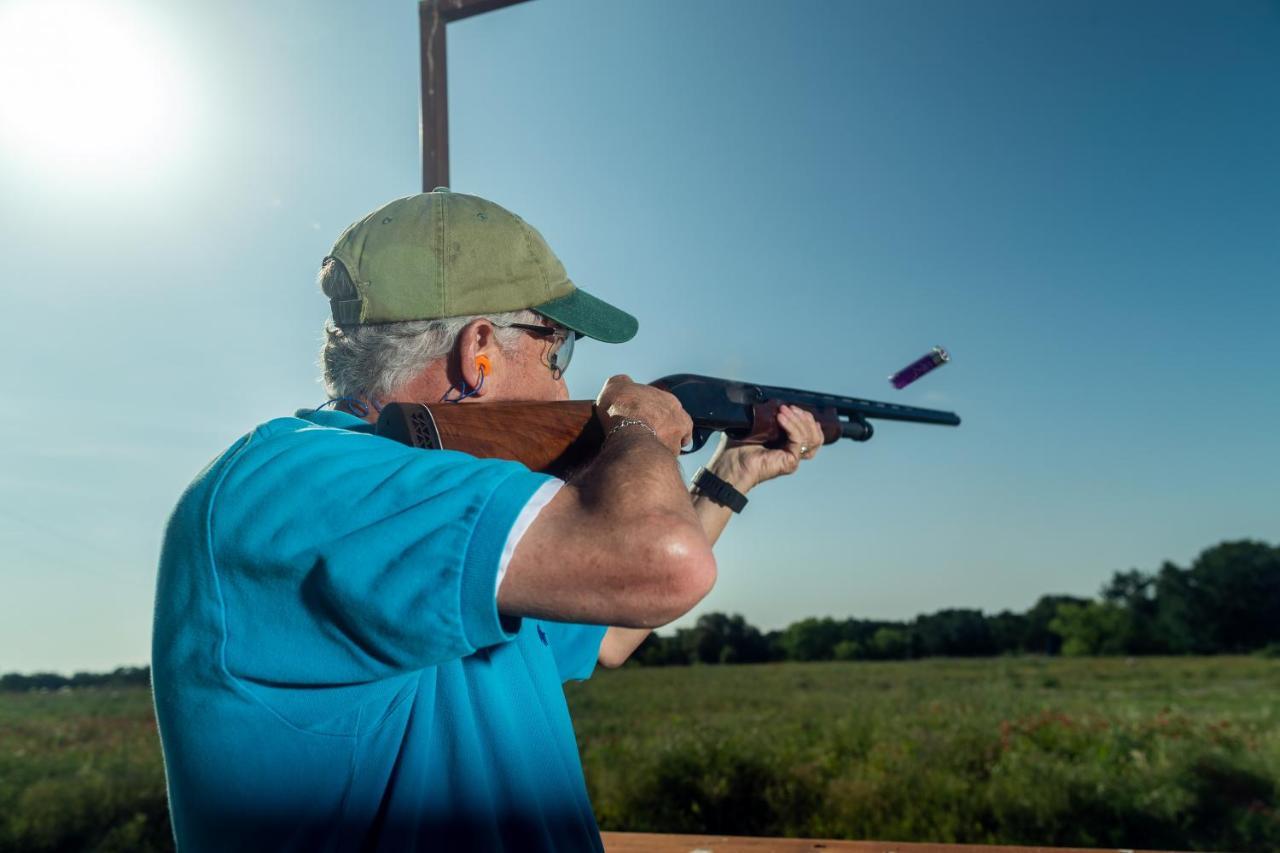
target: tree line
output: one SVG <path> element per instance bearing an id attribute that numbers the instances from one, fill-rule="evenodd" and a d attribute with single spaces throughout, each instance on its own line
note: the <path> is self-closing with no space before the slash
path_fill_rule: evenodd
<path id="1" fill-rule="evenodd" d="M 108 687 L 116 688 L 144 686 L 150 687 L 150 669 L 147 665 L 139 667 L 120 667 L 107 673 L 78 672 L 71 676 L 65 676 L 58 673 L 44 672 L 29 674 L 10 673 L 0 676 L 0 691 L 58 690 L 65 688 Z"/>
<path id="2" fill-rule="evenodd" d="M 1153 574 L 1135 569 L 1114 574 L 1095 599 L 1047 594 L 1022 614 L 1007 610 L 989 615 L 978 609 L 950 608 L 904 621 L 856 619 L 807 618 L 780 630 L 763 632 L 736 614 L 704 613 L 692 628 L 682 628 L 669 635 L 651 634 L 631 658 L 636 666 L 841 660 L 897 660 L 939 656 L 972 657 L 1014 654 L 1118 655 L 1247 653 L 1264 650 L 1280 656 L 1280 548 L 1252 540 L 1220 543 L 1203 551 L 1186 569 L 1167 561 Z M 0 691 L 53 690 L 64 688 L 149 686 L 149 667 L 121 667 L 109 673 L 0 675 Z"/>
<path id="3" fill-rule="evenodd" d="M 777 661 L 896 660 L 940 656 L 971 657 L 1026 653 L 1081 655 L 1209 654 L 1261 651 L 1280 655 L 1280 549 L 1254 540 L 1224 542 L 1202 551 L 1186 569 L 1167 561 L 1152 574 L 1135 569 L 1115 573 L 1095 599 L 1046 594 L 1025 612 L 1004 611 L 989 615 L 978 609 L 950 608 L 904 621 L 856 619 L 807 618 L 780 630 L 762 632 L 739 616 L 713 612 L 700 617 L 694 626 L 666 636 L 652 634 L 631 658 L 638 665 L 685 665 L 695 663 L 747 663 Z"/>

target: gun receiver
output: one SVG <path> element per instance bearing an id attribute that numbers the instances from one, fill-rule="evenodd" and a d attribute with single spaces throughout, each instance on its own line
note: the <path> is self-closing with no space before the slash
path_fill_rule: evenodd
<path id="1" fill-rule="evenodd" d="M 561 402 L 496 402 L 477 405 L 390 403 L 383 407 L 375 433 L 420 448 L 457 450 L 481 457 L 517 460 L 533 470 L 565 475 L 587 463 L 605 439 L 591 401 Z M 694 422 L 693 442 L 686 454 L 700 449 L 715 431 L 745 443 L 780 445 L 786 438 L 777 421 L 778 408 L 786 404 L 809 410 L 819 422 L 827 445 L 843 438 L 865 442 L 875 433 L 869 419 L 891 420 L 955 426 L 961 422 L 956 413 L 688 374 L 675 374 L 650 383 L 674 395 Z"/>

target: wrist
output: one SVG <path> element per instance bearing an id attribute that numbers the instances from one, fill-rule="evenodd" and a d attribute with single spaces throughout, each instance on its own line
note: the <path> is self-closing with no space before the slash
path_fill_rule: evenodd
<path id="1" fill-rule="evenodd" d="M 707 464 L 706 469 L 745 495 L 757 482 L 745 471 L 741 465 L 736 464 L 732 456 L 719 454 Z"/>
<path id="2" fill-rule="evenodd" d="M 680 449 L 678 444 L 672 447 L 647 419 L 623 415 L 613 415 L 606 422 L 604 440 L 606 444 L 624 443 L 629 446 L 647 444 L 651 441 L 655 441 L 671 454 L 678 454 Z"/>
<path id="3" fill-rule="evenodd" d="M 743 493 L 731 484 L 716 475 L 705 467 L 700 469 L 694 476 L 691 487 L 695 495 L 701 495 L 717 504 L 725 507 L 735 513 L 739 513 L 746 507 L 748 500 Z"/>
<path id="4" fill-rule="evenodd" d="M 612 417 L 606 432 L 606 439 L 624 431 L 631 430 L 641 432 L 646 432 L 654 438 L 658 438 L 656 430 L 646 421 L 639 418 L 623 416 Z"/>

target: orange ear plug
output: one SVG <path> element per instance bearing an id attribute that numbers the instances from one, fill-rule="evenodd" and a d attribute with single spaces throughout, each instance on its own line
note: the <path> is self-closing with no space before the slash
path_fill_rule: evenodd
<path id="1" fill-rule="evenodd" d="M 477 368 L 481 370 L 483 375 L 492 375 L 492 370 L 490 360 L 486 355 L 480 355 L 476 357 L 475 362 Z"/>

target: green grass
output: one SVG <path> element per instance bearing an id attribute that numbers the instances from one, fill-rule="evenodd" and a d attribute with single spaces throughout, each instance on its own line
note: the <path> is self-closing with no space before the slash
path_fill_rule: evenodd
<path id="1" fill-rule="evenodd" d="M 0 851 L 47 851 L 60 850 L 143 851 L 172 849 L 159 744 L 149 691 L 142 689 L 110 690 L 91 689 L 73 692 L 43 693 L 0 693 Z"/>
<path id="2" fill-rule="evenodd" d="M 1280 660 L 1259 658 L 938 660 L 896 663 L 832 663 L 619 670 L 568 687 L 588 779 L 602 828 L 880 839 L 1252 850 L 1280 850 Z M 58 694 L 0 694 L 0 850 L 157 850 L 169 848 L 162 773 L 149 695 L 143 690 L 91 691 Z"/>
<path id="3" fill-rule="evenodd" d="M 1280 850 L 1280 665 L 1260 658 L 1068 659 L 1009 658 L 992 660 L 798 664 L 670 669 L 624 669 L 569 688 L 592 799 L 603 827 L 613 829 L 955 842 Z"/>

